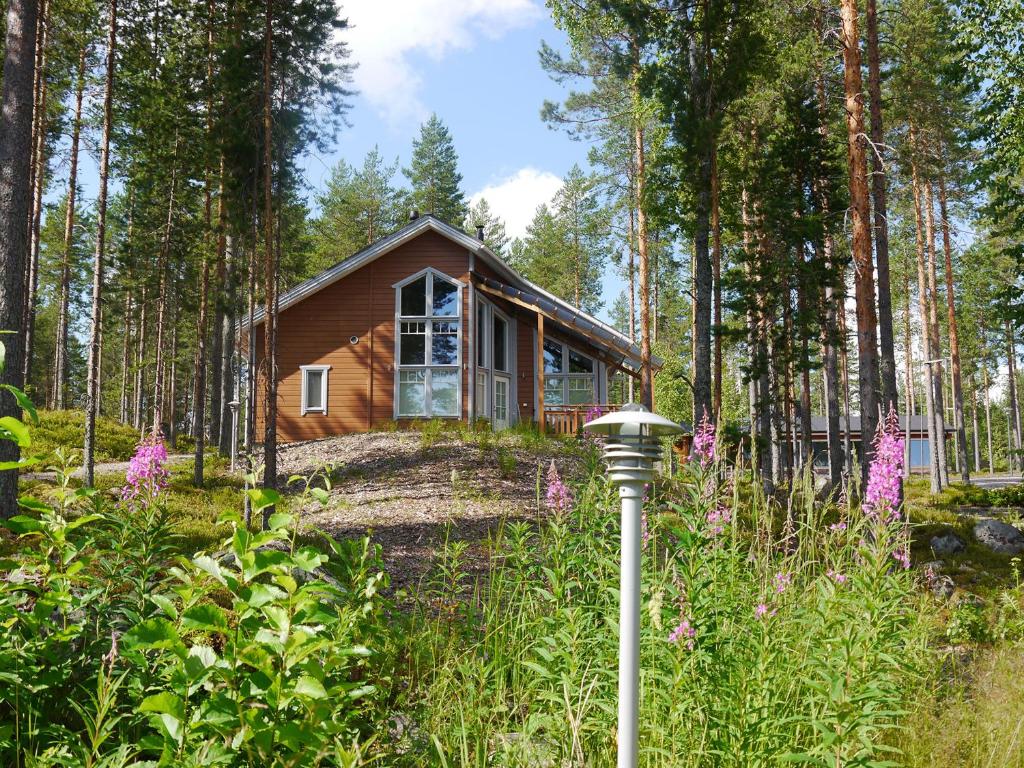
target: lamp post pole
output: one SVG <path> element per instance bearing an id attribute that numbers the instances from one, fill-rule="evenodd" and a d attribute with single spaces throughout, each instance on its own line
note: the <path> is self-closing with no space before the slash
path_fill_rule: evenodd
<path id="1" fill-rule="evenodd" d="M 621 549 L 620 594 L 617 759 L 617 768 L 635 768 L 638 760 L 639 702 L 640 595 L 643 498 L 645 487 L 654 477 L 654 462 L 661 454 L 660 437 L 683 432 L 682 426 L 647 411 L 643 406 L 629 404 L 619 411 L 608 414 L 584 425 L 585 430 L 605 436 L 604 457 L 610 482 L 618 487 L 621 504 Z"/>

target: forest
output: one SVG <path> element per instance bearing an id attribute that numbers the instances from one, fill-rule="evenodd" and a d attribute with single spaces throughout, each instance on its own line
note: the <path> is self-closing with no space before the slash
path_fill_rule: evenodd
<path id="1" fill-rule="evenodd" d="M 414 208 L 470 230 L 482 223 L 489 245 L 526 276 L 588 312 L 600 311 L 602 280 L 616 273 L 627 287 L 606 313 L 645 350 L 669 361 L 656 383 L 647 375 L 624 395 L 650 403 L 694 424 L 707 417 L 751 434 L 766 484 L 783 484 L 811 455 L 811 415 L 826 418 L 831 483 L 871 460 L 842 445 L 853 413 L 867 436 L 887 411 L 925 415 L 933 449 L 949 424 L 956 432 L 949 450 L 930 450 L 933 491 L 980 470 L 1019 468 L 1021 441 L 1017 347 L 1021 323 L 1020 230 L 1020 20 L 1011 2 L 788 3 L 685 6 L 655 2 L 549 2 L 566 45 L 539 44 L 541 65 L 570 95 L 538 106 L 543 121 L 589 145 L 589 168 L 572 168 L 554 199 L 538 208 L 525 237 L 510 239 L 485 199 L 469 208 L 452 136 L 437 114 L 423 124 L 406 169 L 372 151 L 361 164 L 338 163 L 323 190 L 310 190 L 299 169 L 303 154 L 343 137 L 352 92 L 344 10 L 327 1 L 295 4 L 18 0 L 7 6 L 4 95 L 0 326 L 9 331 L 5 379 L 48 408 L 85 411 L 84 465 L 92 467 L 97 415 L 194 439 L 197 484 L 202 484 L 204 451 L 229 449 L 229 401 L 275 396 L 265 370 L 247 377 L 246 393 L 233 391 L 246 363 L 235 355 L 238 322 L 256 307 L 273 311 L 279 293 L 400 227 Z M 273 425 L 264 435 L 243 415 L 243 441 L 274 453 Z M 82 155 L 97 175 L 95 200 L 82 201 Z M 11 510 L 13 477 L 5 472 L 4 507 Z M 268 334 L 265 360 L 273 361 L 275 338 Z"/>

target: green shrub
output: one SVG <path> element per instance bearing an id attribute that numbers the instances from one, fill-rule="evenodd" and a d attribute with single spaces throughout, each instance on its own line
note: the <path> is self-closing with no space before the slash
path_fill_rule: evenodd
<path id="1" fill-rule="evenodd" d="M 953 644 L 960 644 L 978 642 L 988 642 L 991 638 L 991 631 L 988 624 L 983 606 L 977 602 L 969 600 L 961 600 L 952 611 L 946 630 L 947 637 Z"/>
<path id="2" fill-rule="evenodd" d="M 39 424 L 32 432 L 32 453 L 51 454 L 58 448 L 81 451 L 84 441 L 85 415 L 83 411 L 74 410 L 62 411 L 50 411 L 40 410 L 39 415 Z M 139 432 L 132 427 L 105 417 L 99 417 L 97 421 L 95 458 L 97 462 L 128 461 L 133 455 L 140 438 Z"/>

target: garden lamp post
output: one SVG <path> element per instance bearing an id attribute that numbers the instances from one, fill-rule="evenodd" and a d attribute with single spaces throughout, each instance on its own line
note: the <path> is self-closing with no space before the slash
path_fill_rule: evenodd
<path id="1" fill-rule="evenodd" d="M 618 706 L 618 768 L 636 768 L 638 755 L 638 714 L 639 680 L 641 520 L 645 486 L 654 478 L 654 463 L 661 455 L 660 437 L 684 432 L 683 427 L 638 405 L 628 404 L 618 411 L 610 413 L 584 425 L 584 430 L 604 436 L 604 458 L 607 464 L 607 475 L 612 484 L 618 487 L 621 501 L 621 549 Z"/>

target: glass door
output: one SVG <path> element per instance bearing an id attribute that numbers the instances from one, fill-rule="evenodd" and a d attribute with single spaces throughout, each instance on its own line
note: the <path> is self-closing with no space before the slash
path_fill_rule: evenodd
<path id="1" fill-rule="evenodd" d="M 506 429 L 509 425 L 509 402 L 510 380 L 509 376 L 498 375 L 494 376 L 493 424 L 495 429 Z"/>

